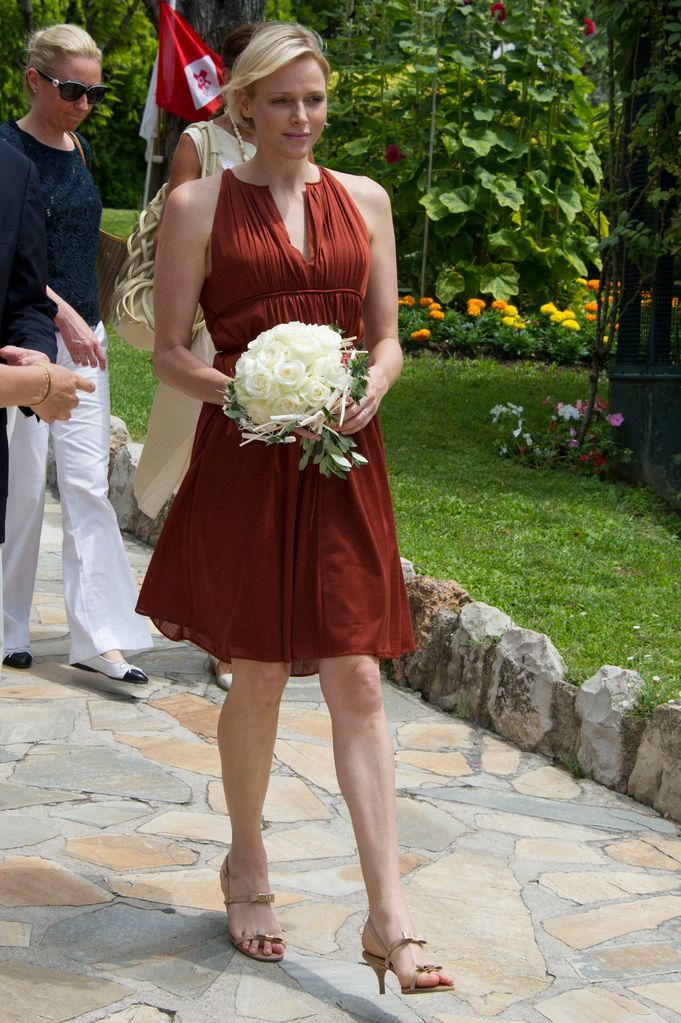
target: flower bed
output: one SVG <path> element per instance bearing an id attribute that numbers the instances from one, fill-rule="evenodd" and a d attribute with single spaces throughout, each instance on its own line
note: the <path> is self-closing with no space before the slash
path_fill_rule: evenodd
<path id="1" fill-rule="evenodd" d="M 598 281 L 579 278 L 572 289 L 569 302 L 560 306 L 553 302 L 546 302 L 538 308 L 523 308 L 500 299 L 468 298 L 465 309 L 447 308 L 430 296 L 415 297 L 408 294 L 399 298 L 399 336 L 405 352 L 416 355 L 424 350 L 451 357 L 481 356 L 532 359 L 567 365 L 583 363 L 587 360 L 594 340 L 597 308 Z"/>

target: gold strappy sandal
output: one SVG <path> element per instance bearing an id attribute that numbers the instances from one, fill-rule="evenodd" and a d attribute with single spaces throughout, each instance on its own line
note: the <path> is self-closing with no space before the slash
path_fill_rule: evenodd
<path id="1" fill-rule="evenodd" d="M 386 954 L 383 958 L 374 955 L 363 949 L 362 953 L 365 963 L 375 971 L 379 986 L 379 994 L 385 994 L 385 973 L 391 970 L 397 977 L 397 973 L 391 961 L 392 954 L 403 945 L 414 944 L 423 947 L 426 943 L 425 939 L 403 932 L 402 937 L 391 944 L 386 948 L 369 917 L 367 922 L 372 931 L 377 943 Z M 401 987 L 401 994 L 408 995 L 452 991 L 454 985 L 439 984 L 432 986 L 417 986 L 417 979 L 423 973 L 436 973 L 442 970 L 441 966 L 428 964 L 416 966 L 412 975 L 411 981 L 408 987 Z"/>
<path id="2" fill-rule="evenodd" d="M 286 945 L 281 936 L 267 933 L 259 933 L 235 938 L 228 929 L 228 935 L 231 942 L 238 951 L 249 958 L 257 961 L 274 963 L 282 960 L 285 952 L 267 955 L 248 952 L 241 947 L 244 942 L 258 941 L 259 947 L 266 941 L 283 945 L 285 951 Z M 220 880 L 226 908 L 229 916 L 229 906 L 238 903 L 274 903 L 276 896 L 272 893 L 255 893 L 242 897 L 229 897 L 229 879 L 228 856 L 226 856 L 220 871 Z"/>

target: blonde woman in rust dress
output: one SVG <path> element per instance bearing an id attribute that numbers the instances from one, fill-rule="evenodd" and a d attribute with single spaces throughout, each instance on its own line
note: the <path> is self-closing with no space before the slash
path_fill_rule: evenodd
<path id="1" fill-rule="evenodd" d="M 381 989 L 386 968 L 396 974 L 404 994 L 450 989 L 453 981 L 440 967 L 431 966 L 414 931 L 399 874 L 392 745 L 382 703 L 378 658 L 394 658 L 414 647 L 396 539 L 377 409 L 402 366 L 396 331 L 397 290 L 393 233 L 388 197 L 374 181 L 322 169 L 307 159 L 325 124 L 328 67 L 315 34 L 300 27 L 273 22 L 259 31 L 237 62 L 225 95 L 233 121 L 256 132 L 259 149 L 249 162 L 214 177 L 181 185 L 168 199 L 156 272 L 156 367 L 161 380 L 204 401 L 190 467 L 170 512 L 143 586 L 138 607 L 171 639 L 192 641 L 233 666 L 233 684 L 220 718 L 219 737 L 225 793 L 234 839 L 220 875 L 228 911 L 229 937 L 242 954 L 276 963 L 286 951 L 272 903 L 261 823 L 276 734 L 279 704 L 289 675 L 317 671 L 332 721 L 334 755 L 339 784 L 350 811 L 369 902 L 369 916 L 363 931 L 364 958 L 376 971 Z M 312 464 L 300 473 L 298 445 L 241 445 L 238 430 L 221 410 L 221 394 L 241 353 L 258 333 L 285 320 L 337 324 L 371 352 L 368 392 L 347 416 L 342 432 L 352 436 L 369 463 L 344 479 L 322 477 Z M 211 368 L 189 351 L 193 315 L 200 300 L 218 353 Z"/>

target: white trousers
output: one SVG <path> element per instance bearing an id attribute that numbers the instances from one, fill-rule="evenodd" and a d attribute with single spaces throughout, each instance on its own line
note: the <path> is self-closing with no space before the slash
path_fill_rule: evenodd
<path id="1" fill-rule="evenodd" d="M 63 575 L 65 608 L 71 636 L 70 664 L 115 648 L 126 654 L 153 646 L 147 620 L 135 612 L 137 591 L 113 509 L 108 499 L 108 476 L 110 409 L 108 371 L 74 365 L 59 334 L 57 363 L 94 381 L 97 390 L 91 394 L 79 391 L 79 403 L 68 422 L 58 421 L 50 426 L 17 412 L 9 432 L 9 487 L 5 543 L 2 549 L 5 651 L 30 650 L 30 613 L 37 569 L 44 506 L 48 436 L 52 435 L 63 518 Z M 106 333 L 101 322 L 95 332 L 106 352 Z"/>

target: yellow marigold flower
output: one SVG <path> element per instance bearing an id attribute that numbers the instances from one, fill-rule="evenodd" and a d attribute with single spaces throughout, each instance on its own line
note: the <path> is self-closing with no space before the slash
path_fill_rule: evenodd
<path id="1" fill-rule="evenodd" d="M 496 300 L 492 302 L 491 307 L 493 310 L 500 311 L 505 311 L 507 308 L 507 303 L 502 300 Z"/>
<path id="2" fill-rule="evenodd" d="M 543 304 L 540 308 L 540 312 L 545 315 L 549 315 L 550 316 L 558 312 L 557 308 L 553 302 Z"/>
<path id="3" fill-rule="evenodd" d="M 600 281 L 597 279 L 592 279 L 587 281 L 587 286 L 590 291 L 598 292 L 600 288 Z"/>
<path id="4" fill-rule="evenodd" d="M 679 297 L 675 295 L 672 299 L 672 308 L 676 309 L 679 305 Z"/>
<path id="5" fill-rule="evenodd" d="M 588 322 L 594 322 L 597 320 L 597 316 L 595 314 L 591 313 L 586 313 L 585 318 Z"/>
<path id="6" fill-rule="evenodd" d="M 609 340 L 609 335 L 604 335 L 603 338 L 603 342 L 606 346 L 608 344 Z"/>
<path id="7" fill-rule="evenodd" d="M 563 319 L 576 319 L 575 313 L 569 308 L 562 312 Z"/>
<path id="8" fill-rule="evenodd" d="M 526 325 L 524 321 L 522 319 L 518 318 L 514 322 L 513 326 L 518 330 L 525 329 Z"/>
<path id="9" fill-rule="evenodd" d="M 514 305 L 508 304 L 506 310 L 507 314 L 514 317 L 518 316 L 518 309 Z"/>
<path id="10" fill-rule="evenodd" d="M 429 313 L 429 318 L 436 320 L 444 320 L 446 314 L 439 309 L 435 309 L 431 306 Z"/>
<path id="11" fill-rule="evenodd" d="M 587 287 L 588 283 L 586 279 L 582 277 L 578 277 L 580 278 L 577 278 L 576 283 L 583 287 Z"/>
<path id="12" fill-rule="evenodd" d="M 561 312 L 557 310 L 557 311 L 550 316 L 550 321 L 554 323 L 561 323 L 564 318 Z"/>
<path id="13" fill-rule="evenodd" d="M 502 319 L 502 324 L 506 326 L 515 326 L 516 322 L 516 318 L 513 316 L 504 316 Z"/>
<path id="14" fill-rule="evenodd" d="M 420 298 L 419 303 L 421 307 L 429 306 L 434 302 L 433 298 L 424 296 Z"/>
<path id="15" fill-rule="evenodd" d="M 574 319 L 563 319 L 561 326 L 566 328 L 572 331 L 578 331 L 581 329 L 579 323 Z"/>
<path id="16" fill-rule="evenodd" d="M 419 330 L 414 331 L 411 335 L 411 339 L 417 341 L 425 341 L 429 339 L 431 335 L 430 331 L 424 328 Z"/>
<path id="17" fill-rule="evenodd" d="M 598 302 L 592 301 L 585 305 L 585 311 L 593 313 L 593 312 L 597 312 L 598 308 Z"/>

